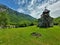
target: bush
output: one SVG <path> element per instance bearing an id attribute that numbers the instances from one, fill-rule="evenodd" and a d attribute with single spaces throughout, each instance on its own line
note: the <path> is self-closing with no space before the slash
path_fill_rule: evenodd
<path id="1" fill-rule="evenodd" d="M 54 23 L 54 25 L 59 25 L 59 23 Z"/>

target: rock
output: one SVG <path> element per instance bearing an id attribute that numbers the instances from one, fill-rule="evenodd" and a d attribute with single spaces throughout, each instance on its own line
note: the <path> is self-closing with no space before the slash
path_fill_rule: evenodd
<path id="1" fill-rule="evenodd" d="M 40 37 L 42 35 L 39 33 L 34 32 L 30 34 L 35 37 Z"/>

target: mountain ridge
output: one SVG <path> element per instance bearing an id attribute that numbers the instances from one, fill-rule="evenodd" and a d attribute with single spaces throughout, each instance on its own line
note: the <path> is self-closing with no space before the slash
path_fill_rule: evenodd
<path id="1" fill-rule="evenodd" d="M 7 20 L 9 19 L 9 22 L 10 24 L 27 24 L 27 25 L 30 25 L 31 23 L 34 23 L 34 22 L 36 19 L 34 18 L 33 17 L 27 14 L 20 13 L 12 9 L 10 9 L 10 8 L 4 5 L 2 5 L 0 4 L 0 14 L 3 18 L 6 18 L 2 16 L 6 15 L 7 18 L 9 18 Z M 4 20 L 6 20 L 4 19 Z"/>

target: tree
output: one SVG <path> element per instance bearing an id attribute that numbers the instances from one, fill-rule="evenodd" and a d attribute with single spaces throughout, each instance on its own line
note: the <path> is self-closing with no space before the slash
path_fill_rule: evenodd
<path id="1" fill-rule="evenodd" d="M 5 12 L 0 12 L 0 26 L 2 26 L 2 28 L 6 27 L 7 24 L 8 26 L 9 22 L 8 14 L 4 11 Z"/>

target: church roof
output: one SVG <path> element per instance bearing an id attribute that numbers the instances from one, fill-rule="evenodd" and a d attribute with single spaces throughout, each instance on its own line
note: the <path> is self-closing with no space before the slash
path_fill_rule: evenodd
<path id="1" fill-rule="evenodd" d="M 45 8 L 44 13 L 46 12 L 46 13 L 51 11 L 47 9 L 46 10 Z"/>

